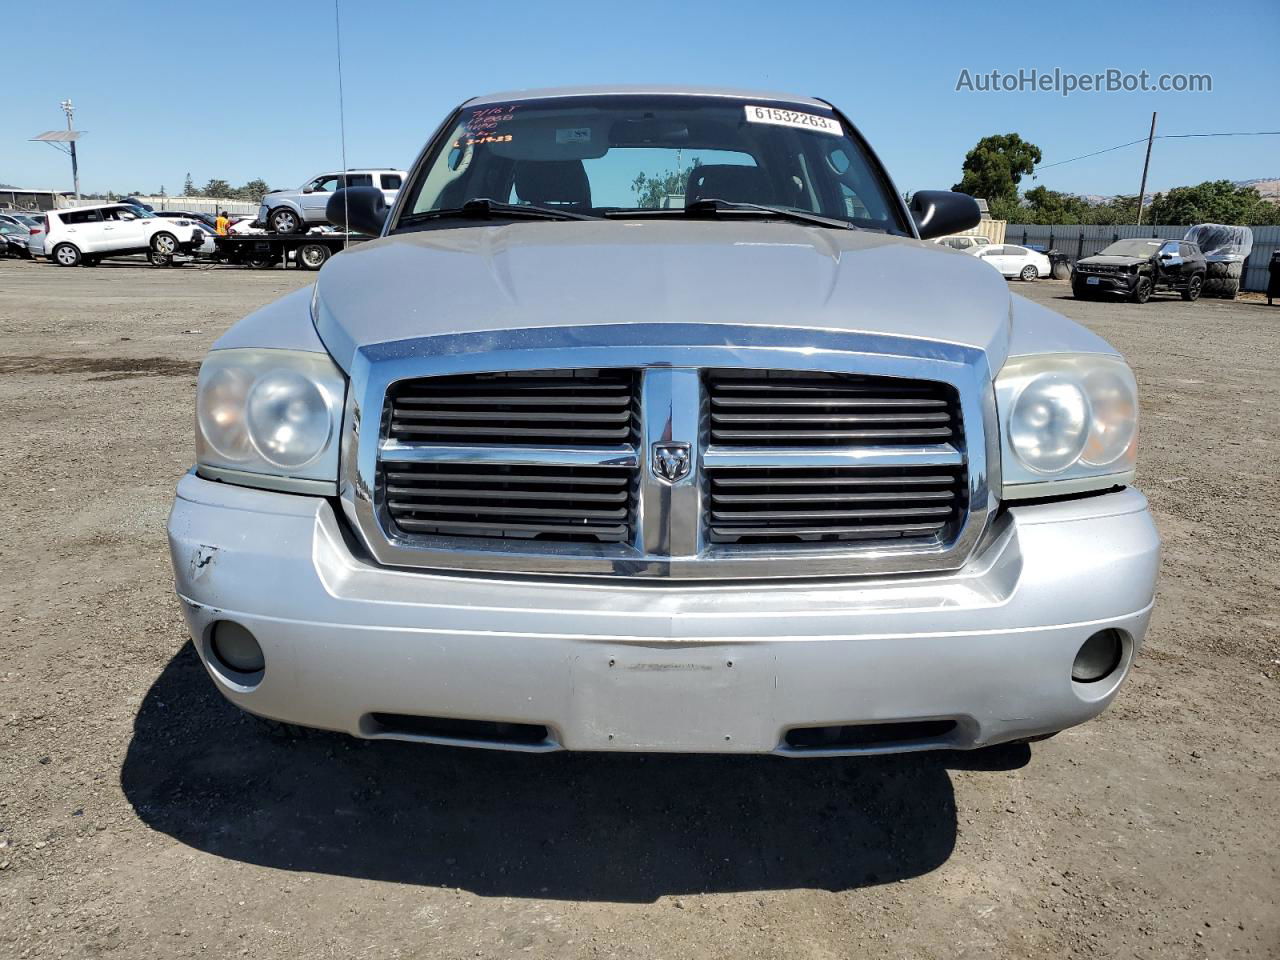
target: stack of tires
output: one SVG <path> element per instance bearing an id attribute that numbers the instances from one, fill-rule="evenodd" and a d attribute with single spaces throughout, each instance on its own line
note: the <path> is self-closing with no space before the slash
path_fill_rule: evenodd
<path id="1" fill-rule="evenodd" d="M 1207 270 L 1202 292 L 1202 296 L 1234 299 L 1239 290 L 1244 260 L 1212 260 L 1207 262 Z"/>
<path id="2" fill-rule="evenodd" d="M 1206 258 L 1207 268 L 1201 296 L 1212 298 L 1234 299 L 1239 291 L 1245 262 L 1252 248 L 1253 240 L 1252 231 L 1247 227 L 1212 224 L 1201 224 L 1190 227 L 1183 239 L 1197 244 Z"/>

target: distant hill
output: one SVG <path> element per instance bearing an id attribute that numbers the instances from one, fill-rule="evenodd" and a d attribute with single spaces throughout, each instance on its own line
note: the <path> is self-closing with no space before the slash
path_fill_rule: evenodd
<path id="1" fill-rule="evenodd" d="M 1234 182 L 1237 187 L 1254 187 L 1263 198 L 1275 199 L 1280 198 L 1280 178 L 1263 178 L 1261 179 L 1247 180 Z"/>
<path id="2" fill-rule="evenodd" d="M 1275 200 L 1280 199 L 1280 178 L 1259 178 L 1255 179 L 1232 181 L 1236 187 L 1254 187 L 1263 198 Z M 1114 200 L 1115 196 L 1091 194 L 1081 195 L 1081 199 L 1092 205 L 1108 203 Z M 1152 191 L 1147 194 L 1146 201 L 1151 202 L 1156 191 Z"/>

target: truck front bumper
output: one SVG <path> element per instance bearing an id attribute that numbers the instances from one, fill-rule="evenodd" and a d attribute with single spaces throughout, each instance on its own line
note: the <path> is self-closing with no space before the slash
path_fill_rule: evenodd
<path id="1" fill-rule="evenodd" d="M 328 500 L 213 483 L 189 474 L 180 482 L 168 529 L 177 590 L 200 657 L 221 694 L 249 713 L 370 738 L 388 738 L 531 750 L 631 750 L 825 755 L 984 745 L 1047 733 L 1090 719 L 1105 708 L 1124 679 L 1145 633 L 1152 603 L 1160 544 L 1143 495 L 1131 489 L 1064 502 L 1014 507 L 1003 512 L 987 541 L 964 569 L 949 574 L 823 583 L 703 585 L 479 577 L 379 568 L 354 549 Z M 262 648 L 266 667 L 254 678 L 229 670 L 211 650 L 214 625 L 229 619 L 250 630 Z M 1123 641 L 1120 663 L 1106 679 L 1084 685 L 1071 679 L 1072 663 L 1087 637 L 1109 628 Z"/>

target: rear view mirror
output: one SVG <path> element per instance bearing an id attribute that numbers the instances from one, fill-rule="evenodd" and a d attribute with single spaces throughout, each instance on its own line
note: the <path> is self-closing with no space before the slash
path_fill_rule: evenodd
<path id="1" fill-rule="evenodd" d="M 638 146 L 654 144 L 666 145 L 687 142 L 690 136 L 687 124 L 679 121 L 664 120 L 652 117 L 645 117 L 638 119 L 624 119 L 616 121 L 610 129 L 610 143 L 615 146 Z"/>
<path id="2" fill-rule="evenodd" d="M 326 205 L 326 217 L 330 223 L 346 230 L 376 236 L 381 234 L 389 212 L 382 190 L 369 186 L 356 186 L 337 190 L 329 198 Z"/>
<path id="3" fill-rule="evenodd" d="M 981 212 L 975 199 L 967 195 L 949 191 L 934 191 L 927 190 L 915 192 L 911 200 L 910 211 L 921 239 L 930 239 L 970 229 L 980 222 Z"/>

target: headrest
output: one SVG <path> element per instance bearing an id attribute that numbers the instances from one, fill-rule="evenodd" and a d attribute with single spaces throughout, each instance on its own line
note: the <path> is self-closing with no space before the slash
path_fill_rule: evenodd
<path id="1" fill-rule="evenodd" d="M 514 180 L 515 190 L 520 200 L 539 206 L 560 206 L 591 207 L 591 199 L 589 182 L 582 160 L 557 160 L 529 161 L 519 161 L 515 168 Z"/>

